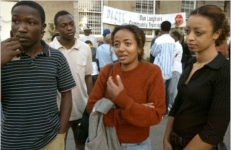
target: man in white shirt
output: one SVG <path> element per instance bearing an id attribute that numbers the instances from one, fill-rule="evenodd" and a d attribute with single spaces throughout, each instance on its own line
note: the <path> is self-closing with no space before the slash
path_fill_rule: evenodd
<path id="1" fill-rule="evenodd" d="M 162 72 L 163 79 L 164 79 L 166 94 L 166 114 L 168 114 L 168 104 L 169 100 L 168 95 L 169 95 L 167 90 L 169 85 L 169 82 L 172 76 L 172 67 L 174 56 L 175 41 L 174 40 L 170 35 L 169 32 L 171 28 L 171 23 L 168 21 L 163 21 L 161 24 L 161 36 L 158 37 L 155 41 L 150 50 L 150 54 L 155 58 L 153 63 L 159 66 Z"/>
<path id="2" fill-rule="evenodd" d="M 182 73 L 182 64 L 181 60 L 182 58 L 183 50 L 182 46 L 179 41 L 180 41 L 181 37 L 180 33 L 177 31 L 173 31 L 171 34 L 171 35 L 174 39 L 176 43 L 175 42 L 174 56 L 174 60 L 172 68 L 172 78 L 170 80 L 168 90 L 167 88 L 169 95 L 169 103 L 168 107 L 169 111 L 171 109 L 174 102 L 175 98 L 177 94 L 177 87 L 179 79 Z"/>
<path id="3" fill-rule="evenodd" d="M 92 34 L 91 30 L 92 32 L 92 28 L 88 25 L 86 24 L 83 28 L 84 33 L 85 34 L 78 39 L 82 41 L 83 42 L 87 42 L 85 41 L 89 40 L 93 43 L 93 47 L 97 48 L 98 46 L 97 40 L 95 36 L 93 35 Z"/>
<path id="4" fill-rule="evenodd" d="M 91 78 L 92 70 L 92 57 L 91 50 L 89 46 L 83 42 L 75 38 L 75 34 L 76 30 L 74 19 L 72 15 L 68 12 L 64 10 L 57 12 L 54 18 L 55 29 L 59 32 L 60 36 L 55 37 L 53 41 L 49 45 L 54 48 L 60 50 L 66 58 L 70 67 L 72 74 L 76 83 L 76 88 L 72 89 L 72 110 L 71 115 L 69 121 L 69 128 L 72 127 L 73 133 L 79 132 L 77 131 L 77 127 L 80 122 L 87 102 L 88 96 L 92 89 L 92 76 Z M 74 133 L 76 147 L 76 150 L 84 150 L 84 143 L 79 142 L 76 138 Z M 58 107 L 60 104 L 60 100 L 61 98 L 59 93 L 57 99 Z"/>

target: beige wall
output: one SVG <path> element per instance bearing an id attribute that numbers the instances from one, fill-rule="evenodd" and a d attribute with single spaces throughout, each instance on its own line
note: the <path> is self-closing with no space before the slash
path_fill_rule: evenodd
<path id="1" fill-rule="evenodd" d="M 159 1 L 159 7 L 157 7 L 157 13 L 160 14 L 166 14 L 177 13 L 181 12 L 181 1 Z"/>
<path id="2" fill-rule="evenodd" d="M 77 2 L 69 1 L 70 0 L 51 1 L 47 1 L 43 0 L 45 1 L 36 1 L 40 4 L 41 4 L 45 11 L 46 15 L 46 23 L 53 22 L 54 15 L 60 10 L 66 10 L 73 14 L 75 19 L 76 25 L 79 23 L 77 22 L 78 12 L 73 8 L 76 7 L 77 9 Z M 176 13 L 181 12 L 181 1 L 179 0 L 177 1 L 156 1 L 156 14 L 163 14 Z M 109 0 L 105 0 L 104 4 L 115 8 L 133 12 L 135 12 L 135 1 L 127 0 L 123 1 Z M 209 1 L 203 0 L 205 1 L 198 0 L 197 3 L 197 7 L 207 4 L 213 4 L 218 5 L 219 1 Z M 146 38 L 145 51 L 145 57 L 149 57 L 149 55 L 150 43 L 152 38 Z M 114 29 L 114 25 L 104 24 L 103 25 L 102 29 L 107 28 L 108 28 L 112 31 Z M 227 17 L 227 18 L 230 22 L 230 2 L 226 13 Z M 48 28 L 47 26 L 46 31 L 46 32 L 43 39 L 46 40 L 48 39 L 46 38 L 50 38 L 50 34 L 48 32 Z M 9 26 L 9 30 L 4 30 L 7 32 L 11 31 Z M 78 30 L 78 25 L 77 28 Z"/>
<path id="3" fill-rule="evenodd" d="M 4 40 L 10 37 L 11 23 L 11 9 L 16 2 L 9 2 L 3 1 L 1 2 L 0 3 L 0 9 L 1 25 L 1 35 L 0 39 L 3 40 Z"/>
<path id="4" fill-rule="evenodd" d="M 136 7 L 135 1 L 117 1 L 109 0 L 108 2 L 108 6 L 111 7 L 124 10 L 134 12 L 135 11 L 135 7 Z"/>

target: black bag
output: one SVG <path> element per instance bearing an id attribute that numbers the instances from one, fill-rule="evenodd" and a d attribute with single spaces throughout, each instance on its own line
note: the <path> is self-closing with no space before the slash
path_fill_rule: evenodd
<path id="1" fill-rule="evenodd" d="M 88 113 L 86 110 L 86 107 L 85 110 L 84 110 L 82 118 L 80 123 L 79 123 L 77 128 L 79 128 L 75 131 L 77 132 L 73 134 L 75 134 L 78 141 L 82 143 L 86 143 L 85 142 L 88 136 L 89 120 L 90 115 Z M 113 64 L 110 64 L 110 69 L 108 73 L 108 77 L 109 76 L 111 69 L 112 71 Z"/>
<path id="2" fill-rule="evenodd" d="M 78 132 L 74 134 L 76 134 L 76 138 L 77 138 L 79 142 L 84 143 L 85 143 L 86 140 L 88 136 L 89 120 L 89 115 L 85 107 L 85 110 L 84 110 L 82 118 L 80 123 L 79 123 L 77 128 L 79 128 L 75 131 Z"/>

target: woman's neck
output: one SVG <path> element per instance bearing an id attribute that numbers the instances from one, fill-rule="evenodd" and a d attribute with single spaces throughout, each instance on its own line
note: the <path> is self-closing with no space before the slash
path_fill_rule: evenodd
<path id="1" fill-rule="evenodd" d="M 196 61 L 197 59 L 196 63 L 199 64 L 206 64 L 213 60 L 217 55 L 218 53 L 215 47 L 211 47 L 210 49 L 200 52 L 196 52 Z"/>
<path id="2" fill-rule="evenodd" d="M 139 63 L 138 59 L 137 61 L 136 61 L 131 64 L 121 64 L 120 62 L 120 65 L 123 71 L 128 71 L 133 69 L 137 67 Z"/>

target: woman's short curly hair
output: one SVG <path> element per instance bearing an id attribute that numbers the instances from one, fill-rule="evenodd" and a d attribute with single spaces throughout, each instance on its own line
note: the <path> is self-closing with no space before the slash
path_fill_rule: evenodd
<path id="1" fill-rule="evenodd" d="M 205 5 L 196 9 L 190 13 L 190 16 L 195 15 L 200 15 L 205 17 L 209 19 L 212 23 L 213 28 L 213 32 L 217 32 L 220 28 L 222 31 L 220 35 L 216 41 L 215 42 L 216 46 L 218 46 L 225 40 L 229 37 L 230 33 L 230 25 L 228 24 L 228 20 L 226 18 L 225 14 L 221 8 L 215 5 Z"/>
<path id="2" fill-rule="evenodd" d="M 138 55 L 138 59 L 139 61 L 143 60 L 144 53 L 144 49 L 145 41 L 146 40 L 144 31 L 138 27 L 134 25 L 130 25 L 131 24 L 127 25 L 123 25 L 115 27 L 112 33 L 111 32 L 111 37 L 112 45 L 114 45 L 114 37 L 116 33 L 120 30 L 127 30 L 131 32 L 134 36 L 136 40 L 138 46 L 141 50 L 141 51 Z"/>

